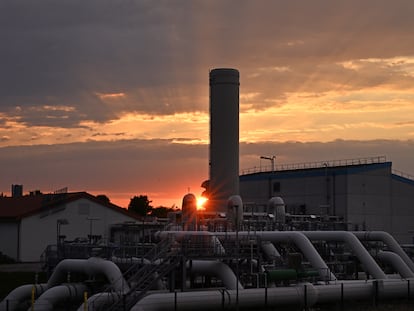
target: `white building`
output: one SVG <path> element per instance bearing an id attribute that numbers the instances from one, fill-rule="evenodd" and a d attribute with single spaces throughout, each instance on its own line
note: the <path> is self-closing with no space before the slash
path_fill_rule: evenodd
<path id="1" fill-rule="evenodd" d="M 118 206 L 103 201 L 85 192 L 77 192 L 75 193 L 47 194 L 34 193 L 30 195 L 15 197 L 0 197 L 0 252 L 19 261 L 26 262 L 38 262 L 42 253 L 49 244 L 57 244 L 57 239 L 73 240 L 77 238 L 89 239 L 98 237 L 108 242 L 111 225 L 126 222 L 137 221 L 137 216 Z"/>

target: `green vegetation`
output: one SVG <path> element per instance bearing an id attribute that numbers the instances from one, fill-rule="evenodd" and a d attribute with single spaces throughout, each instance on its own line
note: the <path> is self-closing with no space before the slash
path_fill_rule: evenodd
<path id="1" fill-rule="evenodd" d="M 128 206 L 128 211 L 134 212 L 135 213 L 141 216 L 145 216 L 154 208 L 149 204 L 153 201 L 150 201 L 146 195 L 138 195 L 140 196 L 136 196 L 132 197 Z"/>

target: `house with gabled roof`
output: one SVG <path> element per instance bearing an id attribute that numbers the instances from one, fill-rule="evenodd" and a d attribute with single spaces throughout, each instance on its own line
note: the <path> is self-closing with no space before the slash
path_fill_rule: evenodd
<path id="1" fill-rule="evenodd" d="M 25 262 L 38 262 L 42 253 L 48 245 L 57 244 L 60 239 L 89 241 L 93 239 L 100 239 L 105 242 L 109 240 L 111 225 L 127 222 L 133 222 L 140 219 L 137 215 L 109 202 L 104 201 L 86 192 L 43 194 L 39 192 L 34 192 L 29 195 L 6 197 L 0 197 L 0 252 L 18 261 Z"/>

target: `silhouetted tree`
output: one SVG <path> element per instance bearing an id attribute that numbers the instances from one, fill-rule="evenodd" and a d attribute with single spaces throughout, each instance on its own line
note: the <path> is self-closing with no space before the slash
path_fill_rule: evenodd
<path id="1" fill-rule="evenodd" d="M 150 204 L 152 201 L 148 200 L 148 197 L 145 195 L 138 195 L 140 196 L 136 196 L 132 197 L 128 206 L 128 210 L 142 216 L 146 216 L 153 208 Z"/>
<path id="2" fill-rule="evenodd" d="M 96 196 L 97 199 L 105 203 L 110 203 L 110 200 L 108 196 L 107 198 L 107 196 L 103 194 L 100 194 Z"/>
<path id="3" fill-rule="evenodd" d="M 153 208 L 150 215 L 156 217 L 161 218 L 165 218 L 167 217 L 169 212 L 175 211 L 177 210 L 171 207 L 172 208 L 170 208 L 162 206 L 158 206 L 160 207 Z"/>

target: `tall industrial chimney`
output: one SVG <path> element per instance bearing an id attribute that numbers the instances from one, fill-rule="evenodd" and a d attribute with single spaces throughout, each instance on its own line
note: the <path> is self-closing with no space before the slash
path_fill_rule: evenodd
<path id="1" fill-rule="evenodd" d="M 237 69 L 219 68 L 210 71 L 210 151 L 209 174 L 209 185 L 208 187 L 209 199 L 208 205 L 209 209 L 219 212 L 225 212 L 227 208 L 227 201 L 230 196 L 239 194 L 239 84 L 239 73 Z"/>

